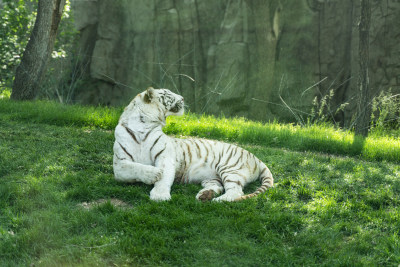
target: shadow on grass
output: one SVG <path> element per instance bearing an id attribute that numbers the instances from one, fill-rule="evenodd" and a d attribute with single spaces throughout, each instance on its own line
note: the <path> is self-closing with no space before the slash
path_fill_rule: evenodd
<path id="1" fill-rule="evenodd" d="M 352 146 L 352 151 L 354 154 L 355 155 L 362 155 L 366 141 L 366 137 L 365 137 L 361 135 L 355 135 L 354 138 L 353 142 L 351 148 Z"/>

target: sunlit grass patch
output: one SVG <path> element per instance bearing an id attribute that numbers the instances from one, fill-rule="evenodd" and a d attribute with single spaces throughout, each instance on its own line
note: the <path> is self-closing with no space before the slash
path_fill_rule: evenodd
<path id="1" fill-rule="evenodd" d="M 208 138 L 243 144 L 256 144 L 275 147 L 282 147 L 299 151 L 315 151 L 339 155 L 359 156 L 371 160 L 383 160 L 400 162 L 400 141 L 394 137 L 386 136 L 380 136 L 375 133 L 366 138 L 355 136 L 353 132 L 338 129 L 326 124 L 302 126 L 275 122 L 264 123 L 251 121 L 243 118 L 228 118 L 205 115 L 197 115 L 189 113 L 181 117 L 169 117 L 164 131 L 168 134 Z M 2 118 L 17 121 L 23 121 L 33 123 L 43 123 L 62 126 L 96 127 L 107 130 L 113 130 L 117 124 L 123 108 L 93 107 L 74 105 L 70 106 L 48 101 L 24 102 L 16 102 L 8 100 L 0 100 L 0 113 Z"/>
<path id="2" fill-rule="evenodd" d="M 365 139 L 365 144 L 362 151 L 365 158 L 372 159 L 382 160 L 395 161 L 400 162 L 400 140 L 395 138 L 387 137 L 369 137 Z"/>
<path id="3" fill-rule="evenodd" d="M 122 112 L 122 108 L 95 107 L 91 106 L 67 105 L 49 101 L 34 101 L 16 102 L 9 100 L 0 100 L 0 112 L 4 119 L 24 121 L 34 123 L 47 123 L 53 125 L 64 125 L 77 126 L 96 127 L 104 129 L 114 129 L 118 121 L 119 116 Z"/>
<path id="4" fill-rule="evenodd" d="M 331 154 L 357 156 L 372 160 L 384 160 L 400 162 L 400 140 L 388 136 L 384 137 L 372 136 L 365 139 L 359 136 L 355 136 L 353 132 L 335 129 L 334 127 L 327 125 L 310 125 L 305 127 L 289 124 L 283 124 L 276 122 L 265 123 L 249 121 L 243 118 L 238 118 L 230 119 L 204 115 L 200 116 L 192 114 L 189 114 L 183 117 L 170 117 L 164 131 L 169 134 L 196 136 L 204 138 L 210 138 L 245 144 L 256 144 L 275 147 L 283 147 L 299 151 L 317 151 Z"/>

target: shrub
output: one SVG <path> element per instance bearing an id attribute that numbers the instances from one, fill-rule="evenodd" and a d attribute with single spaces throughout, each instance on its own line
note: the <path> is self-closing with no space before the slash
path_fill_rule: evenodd
<path id="1" fill-rule="evenodd" d="M 378 96 L 373 99 L 372 103 L 371 126 L 374 131 L 384 132 L 388 130 L 394 129 L 395 130 L 400 128 L 400 94 L 392 95 L 391 88 L 387 91 L 382 91 Z"/>

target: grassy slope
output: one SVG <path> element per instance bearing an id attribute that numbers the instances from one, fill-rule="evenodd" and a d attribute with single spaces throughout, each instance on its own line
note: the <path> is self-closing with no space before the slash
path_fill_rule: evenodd
<path id="1" fill-rule="evenodd" d="M 382 160 L 400 163 L 400 142 L 399 138 L 371 134 L 367 139 L 359 137 L 350 132 L 336 130 L 330 126 L 318 125 L 312 125 L 304 128 L 288 124 L 270 123 L 264 124 L 257 122 L 248 121 L 242 118 L 231 119 L 221 118 L 216 118 L 212 116 L 201 116 L 190 114 L 183 117 L 170 117 L 167 125 L 164 129 L 167 134 L 196 136 L 216 139 L 243 144 L 256 144 L 270 147 L 285 148 L 298 151 L 310 151 L 323 152 L 338 155 L 356 156 L 371 160 Z M 74 106 L 66 106 L 51 102 L 34 102 L 16 103 L 12 101 L 0 99 L 0 111 L 4 120 L 13 120 L 48 124 L 61 126 L 94 127 L 100 129 L 113 130 L 123 109 Z"/>
<path id="2" fill-rule="evenodd" d="M 148 197 L 151 187 L 142 184 L 126 185 L 115 182 L 111 171 L 113 135 L 111 130 L 115 124 L 120 110 L 66 107 L 50 103 L 34 103 L 16 104 L 9 101 L 0 101 L 0 265 L 27 265 L 35 263 L 50 267 L 57 264 L 106 265 L 114 264 L 219 266 L 226 265 L 286 265 L 291 264 L 314 265 L 365 265 L 397 265 L 400 261 L 399 220 L 400 167 L 394 163 L 310 152 L 298 152 L 306 149 L 295 138 L 303 129 L 285 130 L 287 134 L 278 135 L 274 127 L 289 129 L 293 126 L 271 124 L 264 130 L 253 130 L 260 125 L 249 122 L 226 121 L 217 125 L 192 116 L 171 120 L 166 130 L 175 134 L 193 134 L 228 140 L 235 140 L 254 153 L 270 167 L 278 183 L 276 187 L 259 198 L 237 203 L 200 203 L 193 199 L 200 185 L 174 185 L 171 202 L 159 203 L 151 202 Z M 88 211 L 78 207 L 78 203 L 103 198 L 117 198 L 132 205 L 131 209 L 118 209 L 107 203 Z M 333 141 L 328 137 L 325 143 L 316 139 L 315 143 L 305 134 L 303 141 L 312 149 L 339 154 L 358 154 L 347 150 L 338 152 L 330 147 L 342 141 Z M 263 140 L 260 132 L 276 140 Z M 252 191 L 259 185 L 255 182 L 246 191 Z M 239 127 L 240 123 L 250 123 L 247 128 Z M 321 130 L 341 135 L 327 128 Z M 371 145 L 377 139 L 370 138 Z M 361 153 L 361 157 L 369 157 Z"/>

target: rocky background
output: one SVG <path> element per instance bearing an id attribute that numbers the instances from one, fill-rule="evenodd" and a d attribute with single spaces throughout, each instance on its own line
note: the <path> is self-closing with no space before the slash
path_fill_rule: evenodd
<path id="1" fill-rule="evenodd" d="M 252 119 L 269 120 L 276 118 L 293 121 L 310 113 L 313 100 L 316 96 L 320 98 L 334 89 L 334 96 L 331 105 L 333 109 L 348 101 L 346 110 L 335 115 L 335 119 L 346 125 L 354 114 L 358 92 L 358 24 L 360 9 L 359 0 L 148 0 L 94 0 L 90 1 L 72 1 L 72 9 L 77 28 L 80 32 L 79 46 L 77 55 L 84 78 L 74 97 L 84 103 L 115 105 L 125 105 L 138 93 L 150 86 L 157 88 L 168 88 L 183 95 L 191 111 L 201 113 L 223 114 L 227 116 L 245 116 Z M 372 7 L 370 61 L 370 77 L 373 96 L 392 87 L 392 92 L 400 92 L 400 0 L 371 0 Z"/>

